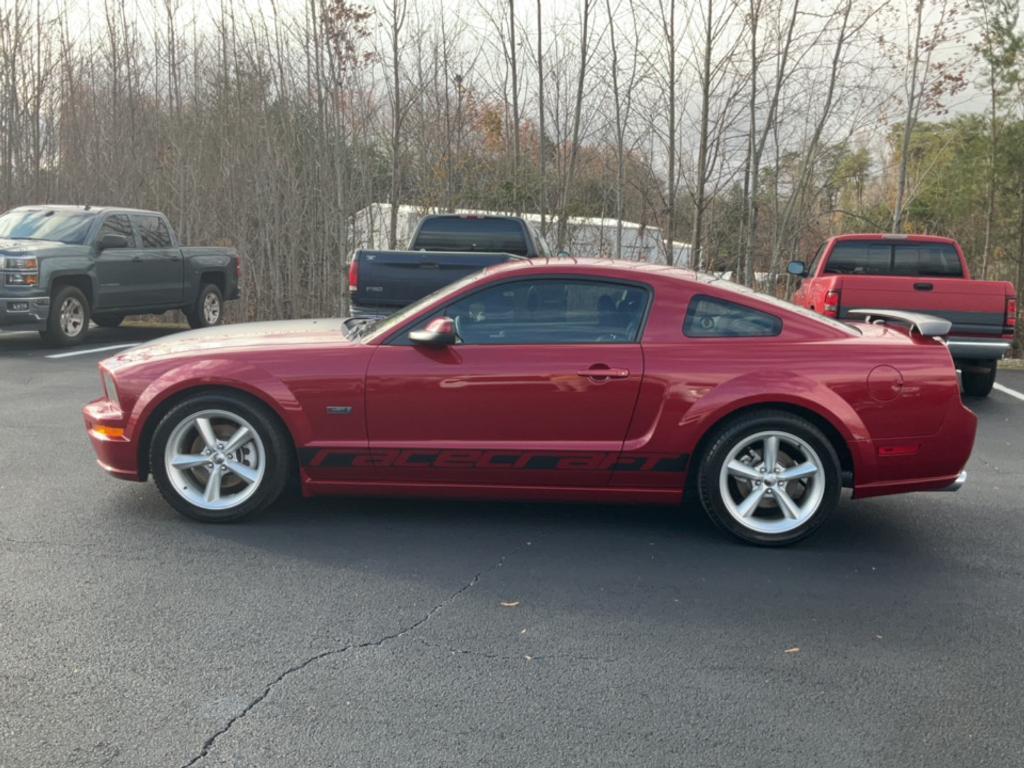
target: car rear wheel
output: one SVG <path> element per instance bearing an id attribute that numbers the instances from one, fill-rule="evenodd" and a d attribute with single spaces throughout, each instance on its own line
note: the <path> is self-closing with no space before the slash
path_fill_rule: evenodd
<path id="1" fill-rule="evenodd" d="M 964 394 L 974 397 L 987 397 L 994 385 L 998 366 L 994 363 L 990 366 L 975 366 L 961 371 L 961 381 Z"/>
<path id="2" fill-rule="evenodd" d="M 172 408 L 163 418 L 155 430 L 150 450 L 150 463 L 157 486 L 166 501 L 185 516 L 204 522 L 227 522 L 236 520 L 270 505 L 278 498 L 286 483 L 292 467 L 289 438 L 274 416 L 264 405 L 247 397 L 230 394 L 205 394 L 192 397 Z"/>
<path id="3" fill-rule="evenodd" d="M 838 504 L 841 490 L 841 476 L 838 458 L 830 442 L 815 425 L 796 415 L 779 411 L 762 411 L 726 423 L 713 434 L 698 471 L 698 485 L 702 503 L 712 520 L 723 529 L 747 542 L 760 545 L 776 546 L 794 543 L 816 531 Z"/>
<path id="4" fill-rule="evenodd" d="M 186 314 L 190 327 L 196 329 L 214 326 L 221 324 L 223 317 L 223 298 L 220 290 L 216 285 L 208 284 L 202 287 L 195 304 Z"/>
<path id="5" fill-rule="evenodd" d="M 71 346 L 82 342 L 86 337 L 90 320 L 90 308 L 88 299 L 79 288 L 72 286 L 65 286 L 58 289 L 51 298 L 47 327 L 40 334 L 46 342 L 58 346 Z"/>

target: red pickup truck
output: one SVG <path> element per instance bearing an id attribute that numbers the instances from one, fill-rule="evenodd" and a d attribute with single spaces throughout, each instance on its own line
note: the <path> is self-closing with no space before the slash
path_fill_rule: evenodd
<path id="1" fill-rule="evenodd" d="M 823 243 L 809 266 L 801 261 L 790 262 L 788 272 L 803 279 L 793 297 L 793 303 L 827 316 L 843 319 L 851 317 L 851 311 L 869 309 L 906 310 L 944 318 L 952 323 L 947 344 L 956 365 L 960 370 L 964 393 L 984 397 L 992 390 L 998 361 L 1010 349 L 1016 324 L 1017 300 L 1013 285 L 1008 282 L 972 280 L 961 246 L 953 239 L 933 236 L 884 234 L 849 234 L 833 237 Z"/>

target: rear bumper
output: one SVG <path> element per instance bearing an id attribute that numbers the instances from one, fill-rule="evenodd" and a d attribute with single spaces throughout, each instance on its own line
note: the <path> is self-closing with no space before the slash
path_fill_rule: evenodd
<path id="1" fill-rule="evenodd" d="M 139 472 L 138 452 L 136 444 L 124 435 L 124 417 L 117 405 L 106 399 L 100 399 L 87 404 L 83 409 L 83 415 L 87 432 L 101 468 L 117 478 L 132 481 L 143 481 L 147 479 Z"/>
<path id="2" fill-rule="evenodd" d="M 965 467 L 972 451 L 976 435 L 977 421 L 975 414 L 958 402 L 951 410 L 939 431 L 932 435 L 919 437 L 864 441 L 865 447 L 870 445 L 874 455 L 870 457 L 871 469 L 855 477 L 854 498 L 861 498 L 920 491 L 955 491 L 960 489 L 966 481 Z M 896 445 L 904 449 L 913 446 L 913 451 L 885 452 Z"/>
<path id="3" fill-rule="evenodd" d="M 950 338 L 947 343 L 952 357 L 956 360 L 999 360 L 1009 351 L 1011 346 L 1010 342 L 989 338 Z"/>
<path id="4" fill-rule="evenodd" d="M 27 296 L 25 297 L 6 297 L 0 298 L 0 327 L 11 328 L 19 330 L 42 330 L 46 328 L 50 305 L 50 300 L 48 296 Z"/>
<path id="5" fill-rule="evenodd" d="M 945 487 L 937 489 L 935 490 L 942 492 L 955 492 L 960 490 L 966 482 L 967 478 L 967 473 L 964 469 L 951 484 Z"/>
<path id="6" fill-rule="evenodd" d="M 352 301 L 350 308 L 350 316 L 356 318 L 379 319 L 384 319 L 403 309 L 403 306 L 383 306 L 362 304 Z"/>

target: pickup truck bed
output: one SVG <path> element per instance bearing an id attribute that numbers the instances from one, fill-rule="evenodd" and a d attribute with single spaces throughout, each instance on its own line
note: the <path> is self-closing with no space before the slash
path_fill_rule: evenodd
<path id="1" fill-rule="evenodd" d="M 350 259 L 348 279 L 352 311 L 355 316 L 376 316 L 390 314 L 446 285 L 486 267 L 515 258 L 530 258 L 550 255 L 550 249 L 541 234 L 523 217 L 480 214 L 439 214 L 424 217 L 418 225 L 406 250 L 357 250 Z"/>
<path id="2" fill-rule="evenodd" d="M 453 282 L 489 266 L 520 257 L 505 253 L 489 253 L 434 251 L 392 251 L 358 250 L 353 254 L 349 275 L 349 289 L 354 312 L 360 316 L 387 315 Z"/>

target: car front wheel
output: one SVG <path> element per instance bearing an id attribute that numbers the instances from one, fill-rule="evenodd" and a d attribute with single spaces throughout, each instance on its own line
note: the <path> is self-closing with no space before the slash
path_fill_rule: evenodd
<path id="1" fill-rule="evenodd" d="M 90 308 L 88 299 L 80 289 L 74 286 L 64 286 L 56 291 L 51 300 L 47 328 L 39 333 L 45 341 L 55 346 L 69 346 L 81 343 L 87 335 L 90 319 Z"/>
<path id="2" fill-rule="evenodd" d="M 760 545 L 777 546 L 794 543 L 816 531 L 838 504 L 841 490 L 841 472 L 837 455 L 830 442 L 815 425 L 800 417 L 786 412 L 762 411 L 727 423 L 713 434 L 698 471 L 698 482 L 701 501 L 712 520 L 723 529 L 747 542 Z"/>
<path id="3" fill-rule="evenodd" d="M 236 520 L 270 505 L 277 499 L 286 484 L 292 465 L 289 438 L 267 407 L 246 397 L 229 394 L 205 394 L 191 397 L 170 410 L 156 428 L 151 445 L 150 462 L 156 485 L 167 502 L 184 515 L 203 522 L 226 522 Z"/>

